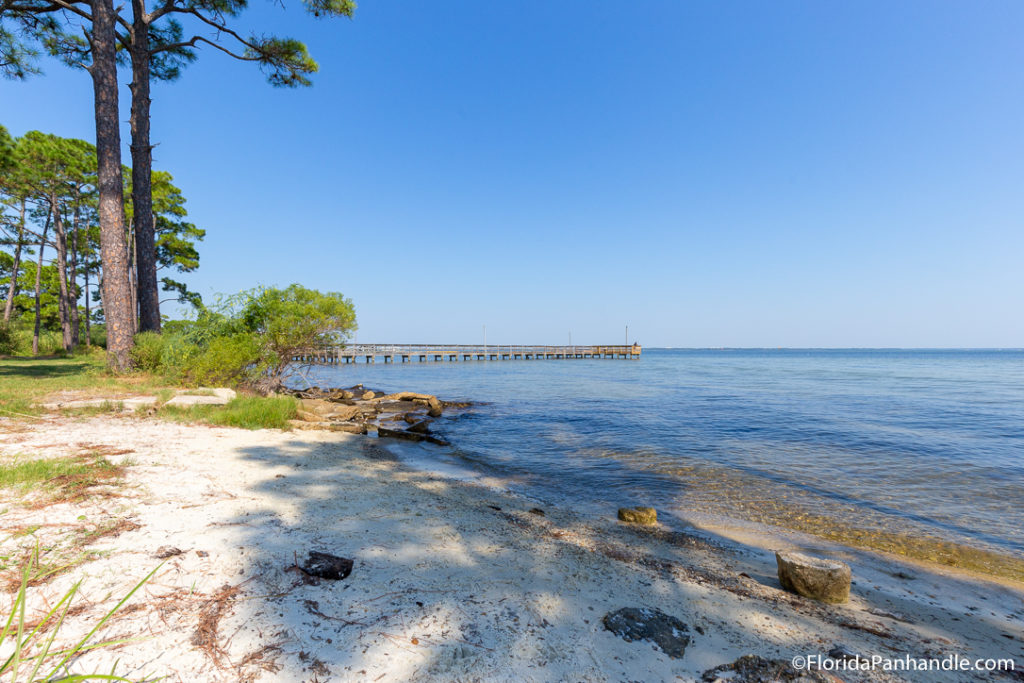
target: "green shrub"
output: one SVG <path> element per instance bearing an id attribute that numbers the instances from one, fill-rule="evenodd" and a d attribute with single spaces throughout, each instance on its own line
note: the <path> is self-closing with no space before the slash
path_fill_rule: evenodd
<path id="1" fill-rule="evenodd" d="M 0 323 L 0 355 L 14 355 L 18 350 L 18 339 L 16 333 L 11 324 L 7 323 Z"/>
<path id="2" fill-rule="evenodd" d="M 161 368 L 165 337 L 155 332 L 144 332 L 135 336 L 135 344 L 131 352 L 131 358 L 134 365 L 141 370 L 153 372 L 157 371 Z"/>
<path id="3" fill-rule="evenodd" d="M 259 341 L 253 334 L 236 334 L 229 336 L 213 338 L 203 350 L 193 358 L 187 368 L 187 372 L 194 384 L 217 386 L 247 384 L 253 381 L 260 373 L 261 361 L 261 349 Z"/>

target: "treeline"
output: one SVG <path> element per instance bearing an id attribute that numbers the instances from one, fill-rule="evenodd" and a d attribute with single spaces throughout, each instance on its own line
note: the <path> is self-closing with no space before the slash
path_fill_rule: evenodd
<path id="1" fill-rule="evenodd" d="M 114 6 L 113 0 L 0 0 L 0 74 L 21 79 L 38 72 L 37 58 L 44 52 L 88 73 L 93 83 L 93 106 L 96 124 L 96 218 L 98 225 L 99 258 L 103 269 L 102 296 L 107 339 L 108 363 L 115 371 L 129 368 L 136 325 L 144 331 L 159 331 L 160 325 L 152 155 L 150 132 L 151 84 L 153 80 L 171 81 L 179 77 L 182 68 L 196 59 L 199 46 L 210 46 L 236 59 L 258 64 L 274 86 L 309 85 L 309 76 L 319 68 L 303 44 L 295 39 L 253 34 L 244 36 L 235 25 L 248 0 L 163 0 L 151 8 L 142 0 Z M 125 64 L 131 71 L 131 189 L 127 191 L 121 157 L 118 64 Z M 305 9 L 316 17 L 351 16 L 356 6 L 352 0 L 304 0 Z M 125 197 L 130 195 L 133 208 L 134 249 L 129 249 Z M 134 271 L 129 256 L 135 254 Z"/>
<path id="2" fill-rule="evenodd" d="M 40 352 L 42 335 L 56 331 L 60 344 L 47 344 L 44 352 L 67 351 L 93 343 L 92 323 L 104 320 L 102 282 L 106 275 L 102 260 L 98 209 L 97 156 L 95 147 L 87 142 L 33 131 L 15 139 L 0 125 L 0 282 L 7 284 L 0 335 L 0 353 Z M 162 290 L 178 301 L 199 304 L 198 296 L 174 278 L 199 266 L 197 244 L 206 233 L 186 220 L 185 199 L 168 172 L 154 171 L 150 181 L 155 238 L 153 252 Z M 128 267 L 131 328 L 140 330 L 139 249 L 133 201 L 125 201 L 124 260 Z M 124 169 L 125 197 L 132 197 L 130 169 Z"/>

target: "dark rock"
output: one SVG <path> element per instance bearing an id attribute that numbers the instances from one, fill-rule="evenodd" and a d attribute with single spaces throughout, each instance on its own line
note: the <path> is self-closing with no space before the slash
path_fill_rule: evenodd
<path id="1" fill-rule="evenodd" d="M 703 672 L 701 680 L 709 683 L 834 683 L 835 679 L 821 672 L 814 670 L 798 670 L 787 660 L 771 660 L 755 655 L 744 655 L 731 663 L 725 664 Z"/>
<path id="2" fill-rule="evenodd" d="M 528 511 L 528 513 L 540 516 L 545 516 L 545 512 L 543 509 L 536 507 L 532 508 Z"/>
<path id="3" fill-rule="evenodd" d="M 185 551 L 173 546 L 160 546 L 154 554 L 154 557 L 158 559 L 164 559 L 183 554 Z"/>
<path id="4" fill-rule="evenodd" d="M 316 551 L 310 551 L 307 559 L 301 568 L 306 574 L 331 580 L 339 580 L 348 577 L 354 567 L 354 560 Z"/>
<path id="5" fill-rule="evenodd" d="M 652 642 L 667 655 L 672 658 L 682 658 L 691 640 L 688 634 L 689 628 L 681 621 L 656 609 L 650 608 L 624 608 L 604 615 L 603 622 L 605 628 L 629 642 L 647 640 Z"/>
<path id="6" fill-rule="evenodd" d="M 406 427 L 407 431 L 420 434 L 425 434 L 429 433 L 429 427 L 433 420 L 428 419 L 424 419 L 411 425 L 412 426 Z"/>
<path id="7" fill-rule="evenodd" d="M 196 550 L 196 555 L 201 558 L 205 558 L 209 556 L 209 552 L 201 550 Z"/>
<path id="8" fill-rule="evenodd" d="M 840 660 L 855 660 L 863 657 L 846 646 L 841 644 L 836 644 L 829 650 L 828 655 L 830 658 Z"/>
<path id="9" fill-rule="evenodd" d="M 443 439 L 433 435 L 425 435 L 424 440 L 430 443 L 441 446 L 448 446 L 451 444 L 449 442 Z"/>
<path id="10" fill-rule="evenodd" d="M 423 418 L 422 414 L 409 412 L 404 414 L 402 418 L 406 423 L 410 424 L 414 424 L 422 420 Z"/>
<path id="11" fill-rule="evenodd" d="M 502 508 L 500 506 L 492 505 L 489 504 L 487 507 L 497 511 L 501 511 Z"/>
<path id="12" fill-rule="evenodd" d="M 418 442 L 426 439 L 425 435 L 402 430 L 396 430 L 379 427 L 377 429 L 378 437 L 388 437 Z"/>

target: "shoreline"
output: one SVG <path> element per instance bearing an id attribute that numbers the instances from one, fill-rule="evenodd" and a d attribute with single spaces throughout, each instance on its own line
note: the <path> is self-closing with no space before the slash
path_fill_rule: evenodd
<path id="1" fill-rule="evenodd" d="M 108 669 L 115 659 L 134 673 L 172 674 L 170 680 L 429 680 L 478 677 L 485 680 L 552 680 L 699 679 L 703 672 L 749 654 L 775 659 L 830 650 L 836 643 L 860 654 L 931 656 L 944 653 L 1024 659 L 1024 590 L 977 577 L 959 576 L 871 552 L 819 546 L 818 551 L 851 563 L 854 574 L 853 600 L 845 606 L 824 606 L 780 590 L 769 554 L 750 541 L 659 528 L 648 532 L 558 506 L 531 515 L 532 502 L 513 493 L 421 471 L 402 463 L 373 440 L 334 432 L 251 431 L 120 417 L 60 418 L 34 424 L 5 422 L 0 451 L 6 460 L 15 452 L 64 456 L 104 446 L 126 451 L 125 485 L 97 499 L 48 506 L 45 513 L 5 502 L 3 555 L 16 555 L 33 539 L 54 548 L 78 526 L 109 517 L 138 525 L 90 545 L 97 557 L 35 589 L 53 596 L 82 574 L 89 608 L 69 619 L 69 628 L 83 628 L 105 601 L 161 562 L 152 556 L 163 545 L 178 548 L 127 614 L 111 621 L 110 633 L 152 633 L 151 640 L 89 655 L 81 663 Z M 604 614 L 623 607 L 655 607 L 689 624 L 692 639 L 682 659 L 672 659 L 645 641 L 626 642 L 601 627 Z M 342 582 L 304 583 L 292 567 L 309 550 L 332 552 L 355 559 L 353 574 Z M 203 640 L 198 625 L 216 616 L 213 640 Z M 903 675 L 906 680 L 977 680 L 974 676 L 918 677 Z M 900 680 L 877 672 L 843 680 Z M 773 535 L 766 542 L 793 549 L 793 540 Z M 27 534 L 11 533 L 38 524 L 45 514 L 45 524 Z"/>

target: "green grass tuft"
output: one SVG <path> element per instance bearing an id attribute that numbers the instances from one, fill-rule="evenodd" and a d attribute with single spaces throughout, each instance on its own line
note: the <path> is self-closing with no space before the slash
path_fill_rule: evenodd
<path id="1" fill-rule="evenodd" d="M 0 466 L 0 488 L 25 487 L 50 481 L 59 477 L 78 476 L 87 473 L 92 466 L 79 460 L 64 458 L 50 459 L 26 460 Z"/>
<path id="2" fill-rule="evenodd" d="M 203 422 L 211 424 L 249 429 L 262 429 L 266 428 L 285 429 L 289 428 L 288 421 L 296 416 L 297 402 L 293 397 L 237 397 L 225 405 L 198 405 L 186 407 L 162 407 L 159 413 L 161 417 L 184 422 Z"/>

